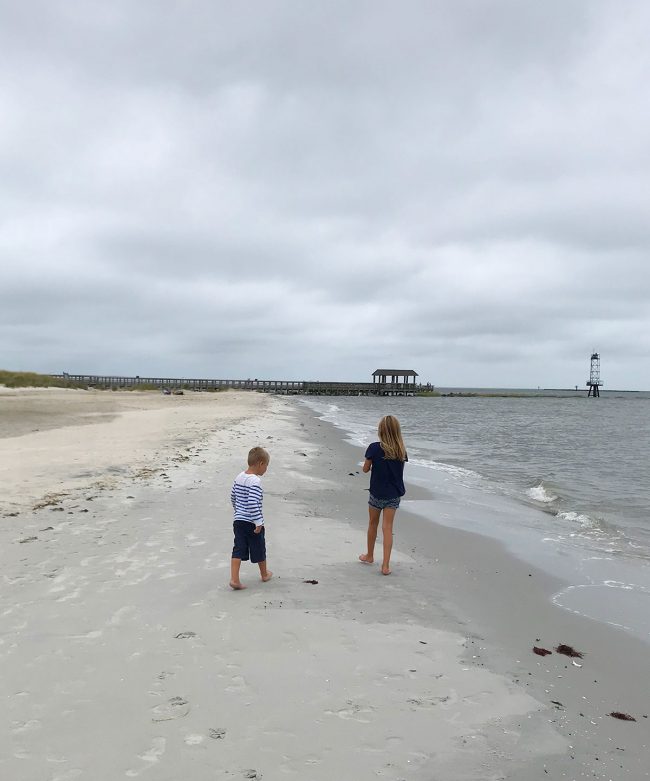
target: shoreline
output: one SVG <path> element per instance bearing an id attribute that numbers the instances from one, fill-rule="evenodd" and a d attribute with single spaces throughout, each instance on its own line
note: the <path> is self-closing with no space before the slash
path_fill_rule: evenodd
<path id="1" fill-rule="evenodd" d="M 412 506 L 420 503 L 432 505 L 431 491 L 411 482 L 406 471 L 407 494 L 395 522 L 395 550 L 408 550 L 419 565 L 409 568 L 408 577 L 413 577 L 417 569 L 420 582 L 416 590 L 430 591 L 442 603 L 446 619 L 467 635 L 466 660 L 502 674 L 516 686 L 521 686 L 549 708 L 547 718 L 572 747 L 565 756 L 551 755 L 543 762 L 545 771 L 603 778 L 620 777 L 644 779 L 650 776 L 644 765 L 650 761 L 647 733 L 650 704 L 648 643 L 619 628 L 572 612 L 553 603 L 552 597 L 569 582 L 521 559 L 502 542 L 477 532 L 442 524 Z M 586 655 L 576 668 L 570 659 L 555 652 L 543 658 L 532 653 L 533 645 L 553 649 L 560 644 L 572 645 Z M 345 441 L 345 432 L 328 421 L 319 421 L 351 458 L 362 458 L 363 450 Z M 607 714 L 616 711 L 635 714 L 636 724 L 619 722 Z M 317 419 L 318 413 L 304 406 L 305 412 Z M 359 531 L 362 535 L 366 524 L 359 523 Z M 630 733 L 629 725 L 638 728 Z"/>
<path id="2" fill-rule="evenodd" d="M 152 774 L 165 781 L 182 776 L 201 781 L 217 778 L 371 779 L 545 779 L 550 777 L 645 778 L 647 722 L 621 723 L 600 713 L 606 708 L 636 711 L 646 699 L 647 662 L 627 642 L 615 648 L 601 624 L 573 618 L 548 603 L 545 590 L 554 585 L 485 538 L 436 525 L 403 509 L 397 517 L 393 576 L 386 578 L 355 559 L 364 546 L 367 482 L 357 471 L 362 452 L 343 441 L 340 432 L 291 400 L 263 396 L 256 407 L 204 427 L 200 451 L 179 462 L 150 453 L 157 468 L 146 481 L 123 476 L 99 494 L 63 498 L 60 514 L 47 507 L 3 520 L 0 529 L 4 588 L 0 600 L 5 630 L 0 643 L 5 709 L 0 737 L 0 768 L 7 777 L 42 777 L 58 781 L 91 776 L 98 781 Z M 229 490 L 249 448 L 256 443 L 269 448 L 272 462 L 264 481 L 271 582 L 258 583 L 253 565 L 242 565 L 243 593 L 227 588 L 231 540 Z M 538 636 L 545 642 L 570 642 L 587 652 L 581 669 L 555 654 L 542 660 L 530 651 Z M 426 492 L 409 489 L 410 502 L 428 501 Z"/>
<path id="3" fill-rule="evenodd" d="M 512 555 L 563 581 L 564 587 L 553 598 L 567 610 L 619 627 L 650 644 L 650 579 L 648 537 L 642 507 L 647 504 L 640 467 L 618 482 L 615 475 L 625 473 L 625 447 L 618 447 L 622 458 L 608 485 L 602 461 L 593 466 L 598 477 L 590 493 L 589 467 L 585 463 L 574 468 L 567 454 L 543 463 L 533 451 L 529 463 L 525 452 L 520 459 L 502 455 L 497 446 L 496 459 L 491 461 L 492 443 L 482 438 L 488 427 L 474 426 L 460 434 L 456 444 L 450 422 L 459 419 L 459 411 L 450 411 L 443 402 L 431 404 L 431 419 L 418 403 L 399 400 L 391 403 L 341 403 L 337 405 L 307 401 L 301 403 L 338 428 L 341 437 L 360 447 L 373 436 L 371 421 L 390 408 L 403 421 L 412 450 L 407 470 L 409 483 L 431 490 L 436 499 L 411 506 L 408 499 L 402 505 L 443 525 L 474 532 L 504 544 Z M 430 422 L 438 414 L 442 420 L 439 443 Z M 514 448 L 521 450 L 521 442 L 513 430 Z M 522 416 L 532 426 L 535 413 Z M 496 416 L 491 416 L 491 424 L 499 426 Z M 479 435 L 475 446 L 471 434 Z M 499 447 L 504 451 L 503 432 Z M 478 406 L 483 412 L 490 404 Z"/>

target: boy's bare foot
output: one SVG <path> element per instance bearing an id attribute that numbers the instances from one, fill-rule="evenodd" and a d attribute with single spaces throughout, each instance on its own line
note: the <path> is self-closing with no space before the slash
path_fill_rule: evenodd
<path id="1" fill-rule="evenodd" d="M 373 557 L 369 557 L 368 554 L 362 554 L 357 558 L 363 563 L 371 564 L 375 561 Z"/>
<path id="2" fill-rule="evenodd" d="M 391 573 L 391 571 L 389 567 L 384 565 L 382 565 L 381 570 L 382 575 L 390 575 Z"/>
<path id="3" fill-rule="evenodd" d="M 235 583 L 231 580 L 229 584 L 233 590 L 242 590 L 246 588 L 247 587 L 240 582 Z"/>
<path id="4" fill-rule="evenodd" d="M 268 581 L 272 578 L 273 574 L 271 571 L 267 571 L 265 575 L 261 575 L 261 579 L 264 583 Z"/>

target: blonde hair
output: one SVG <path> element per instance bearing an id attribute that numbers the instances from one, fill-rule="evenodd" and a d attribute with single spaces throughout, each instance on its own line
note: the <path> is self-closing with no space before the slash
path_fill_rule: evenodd
<path id="1" fill-rule="evenodd" d="M 248 454 L 247 462 L 249 467 L 259 463 L 263 463 L 268 464 L 270 460 L 269 454 L 263 447 L 256 446 L 251 449 Z"/>
<path id="2" fill-rule="evenodd" d="M 380 420 L 378 427 L 378 432 L 380 443 L 385 455 L 386 459 L 391 460 L 406 461 L 406 449 L 402 437 L 400 424 L 397 418 L 391 415 L 387 415 Z"/>

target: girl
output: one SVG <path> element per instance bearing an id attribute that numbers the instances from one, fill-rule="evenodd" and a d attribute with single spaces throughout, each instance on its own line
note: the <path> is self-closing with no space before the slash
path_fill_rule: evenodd
<path id="1" fill-rule="evenodd" d="M 392 530 L 395 513 L 405 492 L 403 477 L 404 464 L 408 459 L 401 432 L 399 421 L 390 414 L 381 419 L 378 428 L 379 441 L 371 443 L 365 454 L 363 473 L 371 472 L 369 498 L 369 524 L 367 534 L 367 553 L 359 555 L 360 562 L 371 564 L 374 560 L 374 549 L 380 516 L 383 511 L 382 531 L 383 535 L 383 558 L 381 570 L 383 575 L 390 575 L 390 557 L 392 549 L 393 532 Z"/>

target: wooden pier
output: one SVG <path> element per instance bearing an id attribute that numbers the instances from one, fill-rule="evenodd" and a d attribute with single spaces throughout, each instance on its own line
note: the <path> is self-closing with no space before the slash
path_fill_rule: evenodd
<path id="1" fill-rule="evenodd" d="M 184 378 L 70 374 L 64 373 L 51 376 L 87 387 L 118 390 L 139 388 L 146 389 L 159 389 L 163 391 L 217 391 L 230 389 L 254 391 L 286 395 L 377 396 L 412 396 L 419 392 L 432 391 L 434 386 L 417 384 L 413 382 L 360 382 L 356 383 L 344 382 L 278 380 Z"/>

